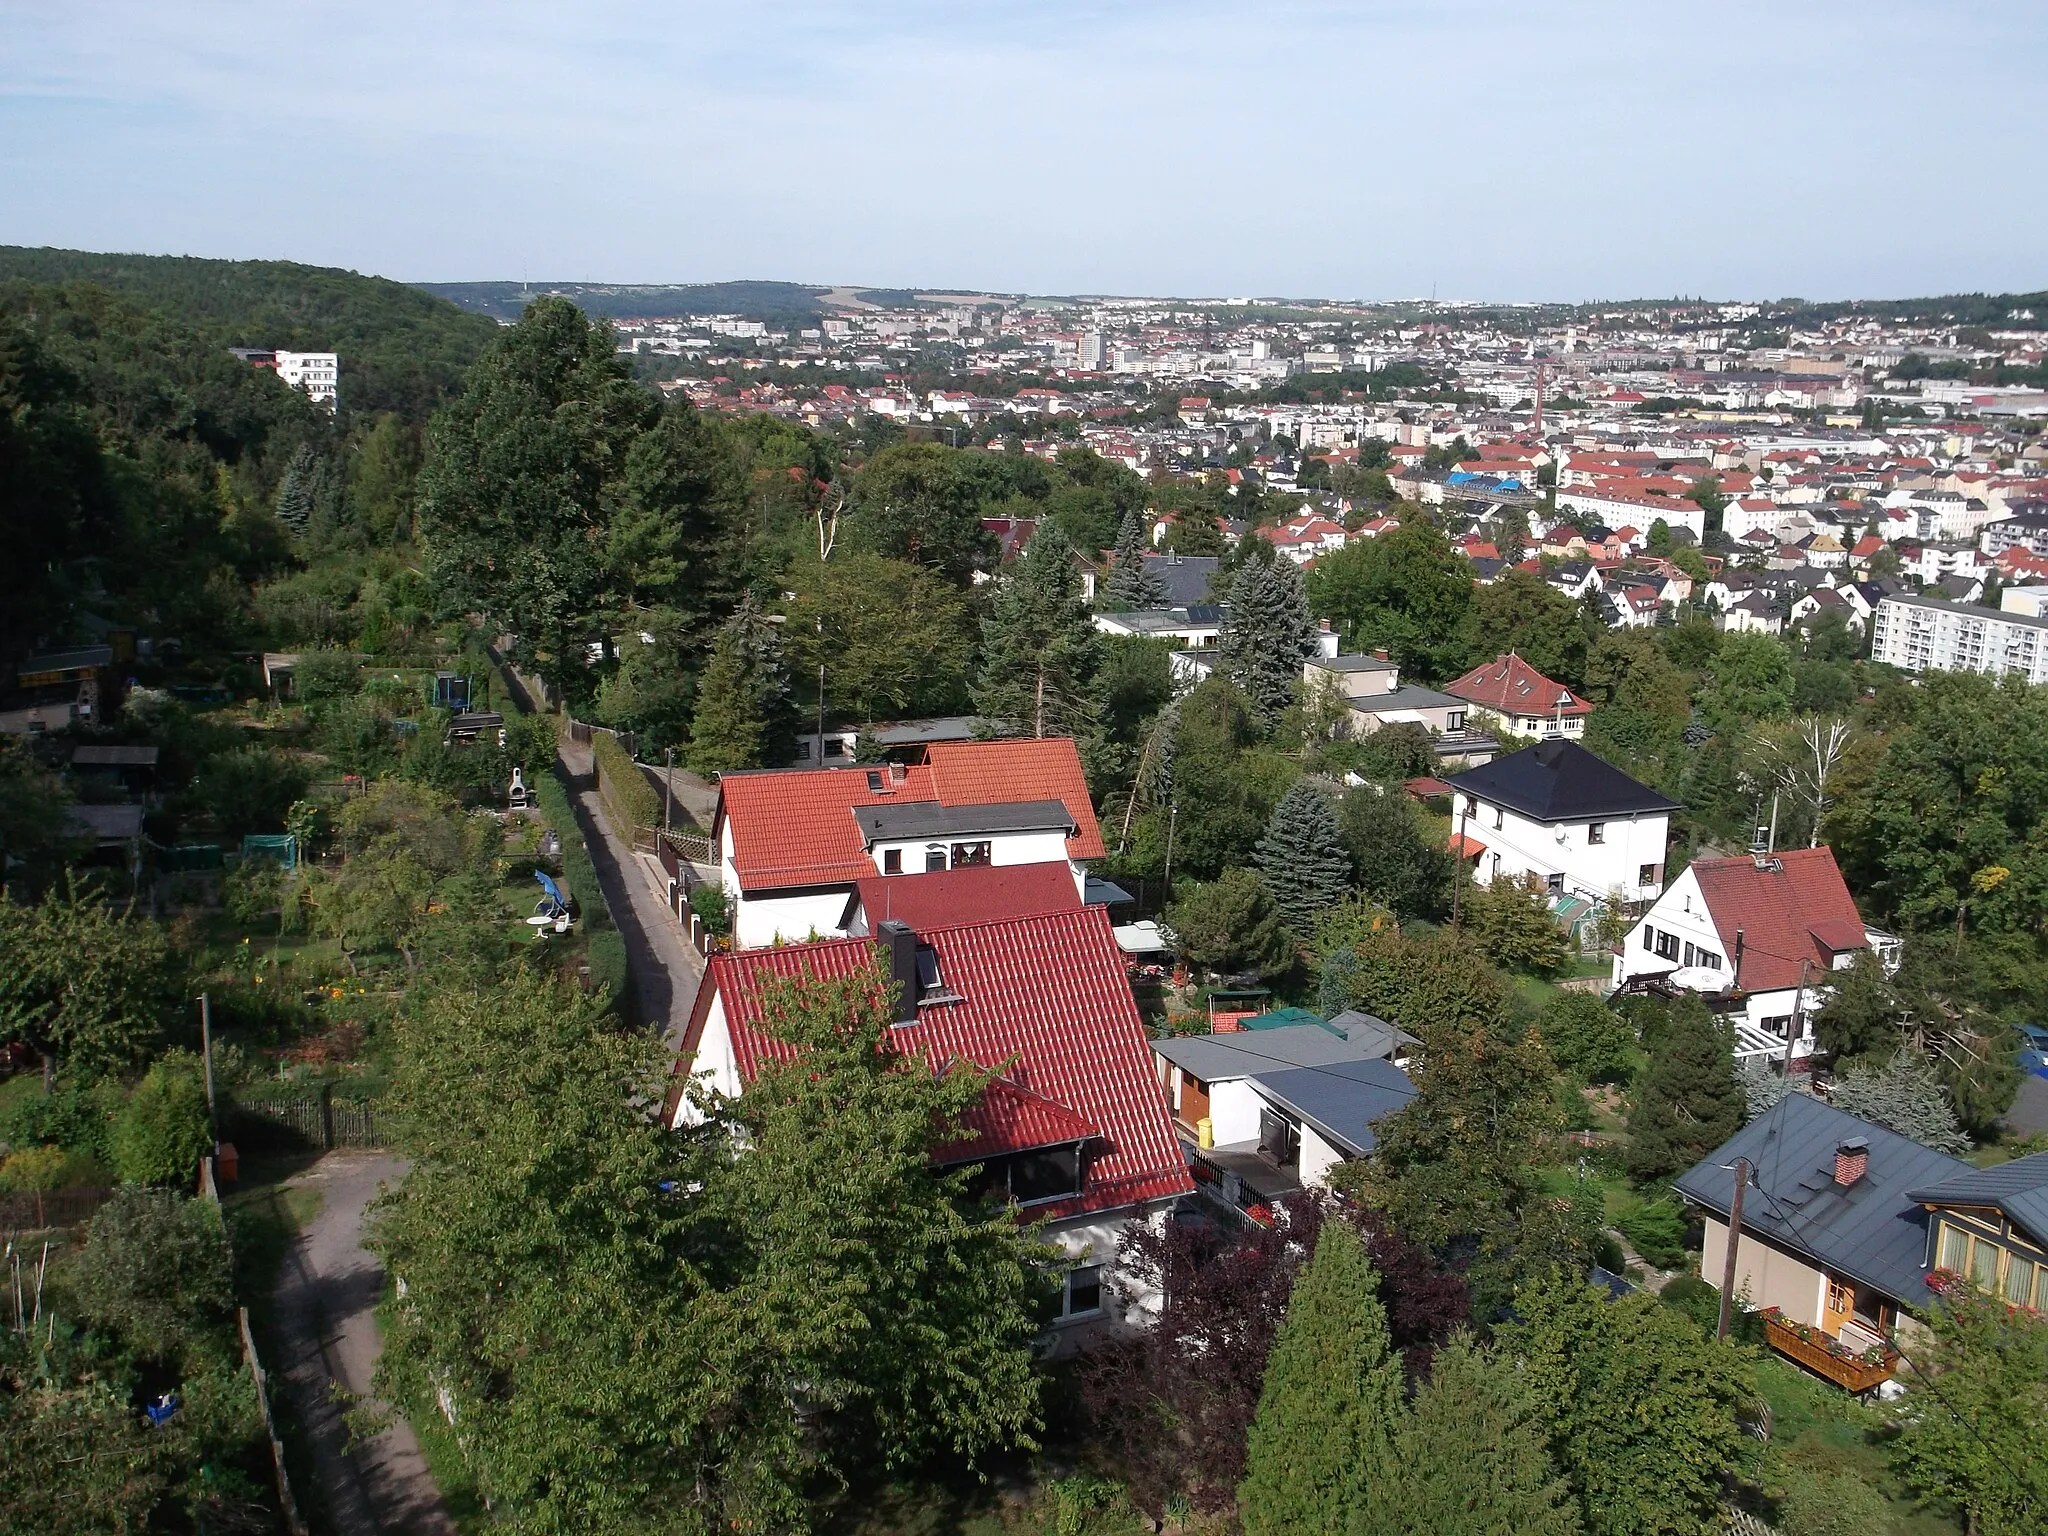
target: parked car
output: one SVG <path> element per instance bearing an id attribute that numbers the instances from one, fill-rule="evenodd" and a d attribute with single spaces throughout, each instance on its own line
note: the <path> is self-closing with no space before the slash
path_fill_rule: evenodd
<path id="1" fill-rule="evenodd" d="M 2038 1024 L 2021 1024 L 2018 1029 L 2023 1039 L 2023 1047 L 2017 1054 L 2017 1060 L 2023 1071 L 2048 1079 L 2048 1028 Z"/>

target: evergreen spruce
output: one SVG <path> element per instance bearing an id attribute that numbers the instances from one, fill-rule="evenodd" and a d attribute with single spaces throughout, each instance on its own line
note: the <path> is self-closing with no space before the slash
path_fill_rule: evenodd
<path id="1" fill-rule="evenodd" d="M 1683 998 L 1672 1005 L 1669 1020 L 1653 1047 L 1636 1108 L 1629 1121 L 1628 1173 L 1643 1181 L 1667 1178 L 1693 1165 L 1744 1125 L 1749 1101 L 1735 1073 L 1731 1033 L 1695 998 Z"/>
<path id="2" fill-rule="evenodd" d="M 317 472 L 317 459 L 311 447 L 303 446 L 292 456 L 280 484 L 276 504 L 276 515 L 296 537 L 305 537 L 310 526 L 314 504 L 314 482 Z"/>
<path id="3" fill-rule="evenodd" d="M 1398 1440 L 1398 1460 L 1404 1474 L 1395 1487 L 1401 1507 L 1396 1529 L 1416 1533 L 1453 1533 L 1457 1536 L 1576 1536 L 1581 1524 L 1567 1484 L 1557 1474 L 1549 1452 L 1547 1429 L 1527 1384 L 1516 1370 L 1485 1354 L 1465 1339 L 1457 1339 L 1434 1354 L 1429 1383 L 1419 1392 Z"/>
<path id="4" fill-rule="evenodd" d="M 1937 1070 L 1927 1057 L 1908 1046 L 1901 1048 L 1883 1068 L 1851 1067 L 1839 1075 L 1830 1093 L 1830 1102 L 1842 1111 L 1881 1125 L 1934 1150 L 1955 1155 L 1968 1153 L 1972 1143 L 1959 1127 L 1955 1111 Z"/>
<path id="5" fill-rule="evenodd" d="M 1325 1221 L 1313 1259 L 1297 1282 L 1269 1358 L 1260 1403 L 1248 1437 L 1246 1478 L 1239 1488 L 1240 1520 L 1246 1536 L 1371 1536 L 1395 1528 L 1387 1517 L 1391 1486 L 1401 1475 L 1392 1450 L 1402 1415 L 1404 1384 L 1402 1364 L 1392 1352 L 1388 1327 L 1363 1239 L 1348 1221 Z"/>
<path id="6" fill-rule="evenodd" d="M 1304 663 L 1316 651 L 1315 628 L 1309 613 L 1301 572 L 1290 560 L 1276 559 L 1249 562 L 1236 577 L 1219 644 L 1224 669 L 1251 701 L 1260 719 L 1269 725 L 1298 700 Z"/>
<path id="7" fill-rule="evenodd" d="M 721 628 L 699 685 L 691 737 L 684 759 L 693 772 L 703 775 L 767 765 L 786 759 L 794 734 L 788 680 L 778 637 L 748 600 Z"/>
<path id="8" fill-rule="evenodd" d="M 1147 547 L 1143 518 L 1134 508 L 1125 515 L 1118 533 L 1107 589 L 1109 600 L 1128 611 L 1166 607 L 1168 594 L 1163 578 L 1144 564 Z"/>
<path id="9" fill-rule="evenodd" d="M 1278 912 L 1299 937 L 1312 935 L 1318 915 L 1344 897 L 1350 887 L 1351 867 L 1329 796 L 1308 779 L 1298 780 L 1282 797 L 1257 848 L 1257 860 L 1265 885 Z"/>
<path id="10" fill-rule="evenodd" d="M 975 705 L 982 715 L 1032 737 L 1077 734 L 1087 721 L 1100 639 L 1083 601 L 1069 543 L 1055 530 L 1043 522 L 1023 555 L 999 581 L 999 589 L 983 627 L 984 652 L 982 673 L 975 690 Z"/>

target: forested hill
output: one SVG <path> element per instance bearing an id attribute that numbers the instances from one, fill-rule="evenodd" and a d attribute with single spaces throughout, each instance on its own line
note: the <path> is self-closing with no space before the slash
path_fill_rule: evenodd
<path id="1" fill-rule="evenodd" d="M 736 314 L 780 327 L 817 325 L 827 287 L 785 282 L 752 280 L 680 285 L 553 282 L 531 286 L 502 280 L 418 285 L 424 291 L 445 298 L 466 309 L 508 322 L 518 319 L 529 302 L 546 295 L 565 296 L 590 316 L 622 320 L 697 315 Z M 911 295 L 852 289 L 871 302 L 910 302 Z"/>
<path id="2" fill-rule="evenodd" d="M 497 331 L 494 322 L 410 285 L 349 271 L 280 261 L 241 261 L 0 246 L 0 281 L 21 280 L 39 284 L 90 282 L 111 289 L 137 305 L 198 331 L 222 347 L 239 345 L 339 352 L 341 359 L 341 404 L 348 414 L 394 412 L 416 427 L 459 388 L 461 376 Z"/>

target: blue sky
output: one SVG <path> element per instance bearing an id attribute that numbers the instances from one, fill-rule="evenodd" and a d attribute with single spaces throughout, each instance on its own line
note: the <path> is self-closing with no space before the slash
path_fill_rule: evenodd
<path id="1" fill-rule="evenodd" d="M 445 0 L 5 0 L 0 6 L 0 243 L 289 258 L 423 280 L 501 278 L 693 281 L 743 277 L 1013 291 L 1578 300 L 1668 294 L 1829 297 L 2048 287 L 2048 199 L 2041 195 L 2048 3 L 1620 0 L 1413 3 L 764 0 L 468 4 Z"/>

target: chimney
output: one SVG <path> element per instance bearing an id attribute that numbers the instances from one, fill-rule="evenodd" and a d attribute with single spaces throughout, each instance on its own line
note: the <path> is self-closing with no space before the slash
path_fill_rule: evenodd
<path id="1" fill-rule="evenodd" d="M 1856 1137 L 1844 1141 L 1838 1145 L 1835 1155 L 1834 1182 L 1844 1188 L 1853 1186 L 1866 1175 L 1868 1160 L 1868 1138 Z"/>
<path id="2" fill-rule="evenodd" d="M 917 934 L 907 923 L 893 919 L 886 919 L 877 925 L 876 938 L 888 948 L 892 987 L 896 1002 L 895 1024 L 900 1027 L 918 1022 L 920 985 L 917 967 Z"/>
<path id="3" fill-rule="evenodd" d="M 1390 660 L 1389 651 L 1385 647 L 1375 648 L 1373 654 L 1374 658 L 1382 662 L 1386 662 Z"/>
<path id="4" fill-rule="evenodd" d="M 1737 928 L 1732 957 L 1732 965 L 1736 980 L 1735 984 L 1739 988 L 1746 940 L 1745 929 Z"/>

